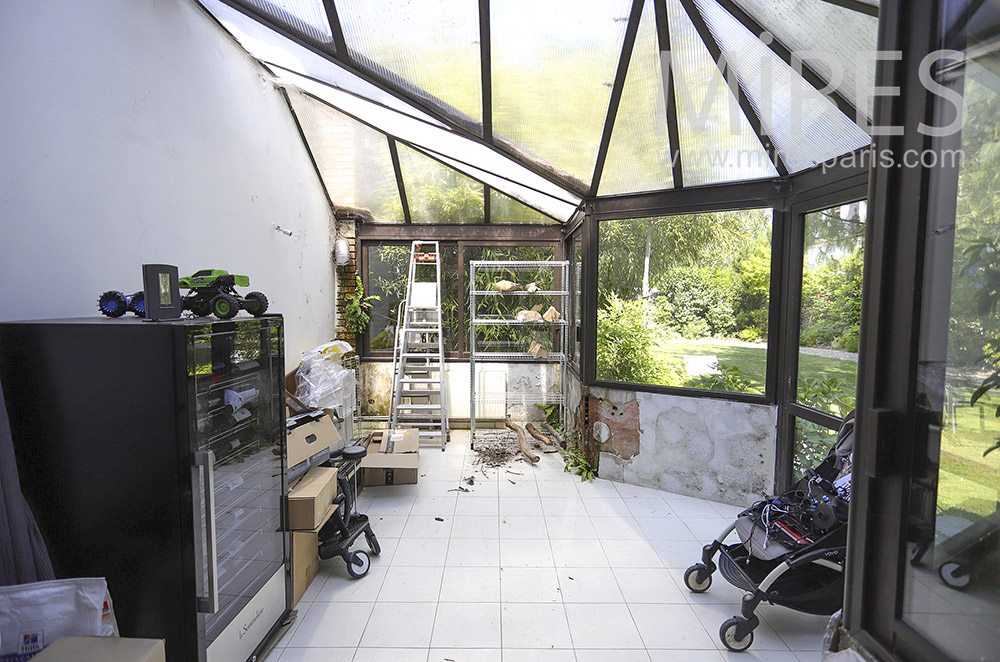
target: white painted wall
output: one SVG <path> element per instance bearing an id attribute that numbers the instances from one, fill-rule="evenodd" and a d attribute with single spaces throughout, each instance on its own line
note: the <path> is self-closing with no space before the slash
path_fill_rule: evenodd
<path id="1" fill-rule="evenodd" d="M 107 289 L 140 290 L 142 263 L 177 264 L 183 276 L 203 268 L 219 268 L 250 275 L 252 289 L 263 291 L 286 318 L 286 351 L 293 366 L 301 352 L 332 338 L 335 327 L 335 276 L 330 256 L 332 216 L 322 188 L 283 97 L 265 79 L 264 71 L 191 0 L 6 0 L 0 4 L 0 226 L 0 320 L 95 315 L 97 296 Z M 292 238 L 274 231 L 274 224 L 294 230 Z"/>

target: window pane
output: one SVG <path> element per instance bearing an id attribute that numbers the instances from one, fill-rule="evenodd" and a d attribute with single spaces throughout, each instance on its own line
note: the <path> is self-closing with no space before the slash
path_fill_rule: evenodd
<path id="1" fill-rule="evenodd" d="M 810 51 L 824 56 L 807 59 L 807 63 L 870 118 L 872 113 L 874 80 L 874 61 L 869 65 L 859 55 L 876 53 L 878 18 L 838 6 L 825 0 L 734 0 L 762 26 L 771 31 L 777 40 L 790 50 L 802 53 Z M 816 29 L 816 26 L 828 26 L 829 29 Z"/>
<path id="2" fill-rule="evenodd" d="M 506 0 L 491 3 L 493 126 L 495 139 L 501 144 L 507 141 L 579 179 L 582 186 L 590 185 L 631 5 L 627 0 L 608 0 L 583 7 L 572 0 Z"/>
<path id="3" fill-rule="evenodd" d="M 337 0 L 338 13 L 353 61 L 361 68 L 411 96 L 438 108 L 467 128 L 482 135 L 482 114 L 479 18 L 477 3 L 458 0 L 384 0 L 377 2 L 362 0 Z"/>
<path id="4" fill-rule="evenodd" d="M 332 40 L 332 35 L 324 5 L 323 0 L 237 0 L 238 3 L 264 15 L 286 28 L 310 41 L 328 45 Z"/>
<path id="5" fill-rule="evenodd" d="M 490 208 L 491 222 L 496 223 L 556 223 L 554 219 L 518 201 L 491 188 L 490 197 Z"/>
<path id="6" fill-rule="evenodd" d="M 800 172 L 828 160 L 868 145 L 871 138 L 828 99 L 821 95 L 790 67 L 714 0 L 695 0 L 730 65 L 734 67 L 740 82 L 761 122 L 763 129 L 778 148 L 781 158 L 790 172 Z"/>
<path id="7" fill-rule="evenodd" d="M 404 188 L 412 223 L 483 223 L 483 204 L 484 188 L 482 184 L 415 150 L 400 143 L 397 145 Z"/>
<path id="8" fill-rule="evenodd" d="M 573 310 L 572 325 L 570 329 L 570 350 L 571 358 L 578 366 L 580 362 L 580 328 L 582 316 L 582 230 L 576 232 L 572 240 L 570 254 L 570 286 L 569 290 L 573 299 Z"/>
<path id="9" fill-rule="evenodd" d="M 671 40 L 671 65 L 675 83 L 681 155 L 685 186 L 726 182 L 777 176 L 777 172 L 760 143 L 720 70 L 679 0 L 667 0 L 668 17 Z"/>
<path id="10" fill-rule="evenodd" d="M 771 242 L 771 209 L 758 209 L 601 222 L 599 228 L 597 378 L 603 380 L 748 393 L 764 393 L 766 368 Z"/>
<path id="11" fill-rule="evenodd" d="M 555 351 L 555 327 L 536 328 L 526 325 L 491 325 L 477 327 L 477 350 L 493 352 L 526 352 L 531 340 L 538 340 L 548 351 Z M 464 310 L 469 311 L 470 272 L 469 262 L 474 260 L 531 261 L 550 261 L 555 259 L 555 248 L 551 246 L 537 246 L 463 245 L 463 252 L 465 281 L 467 285 L 464 294 Z M 510 297 L 498 296 L 477 296 L 477 317 L 499 317 L 503 319 L 513 319 L 519 310 L 542 306 L 541 313 L 552 303 L 552 295 Z M 500 270 L 490 271 L 480 270 L 477 276 L 476 288 L 483 291 L 492 290 L 492 284 L 500 280 L 512 280 L 524 287 L 531 282 L 536 282 L 541 290 L 550 292 L 553 288 L 553 268 L 541 269 L 535 274 L 523 271 L 511 272 Z"/>
<path id="12" fill-rule="evenodd" d="M 795 425 L 793 459 L 793 482 L 803 477 L 807 470 L 815 468 L 829 453 L 836 441 L 838 431 L 811 422 L 803 419 L 795 418 Z"/>
<path id="13" fill-rule="evenodd" d="M 606 195 L 667 189 L 673 187 L 671 152 L 667 130 L 666 106 L 653 2 L 646 2 L 644 8 L 630 62 L 599 188 L 599 195 Z"/>
<path id="14" fill-rule="evenodd" d="M 335 110 L 302 94 L 291 92 L 289 98 L 333 204 L 368 210 L 376 221 L 403 221 L 403 213 L 386 136 Z"/>
<path id="15" fill-rule="evenodd" d="M 372 302 L 371 320 L 367 331 L 370 351 L 392 353 L 394 345 L 399 309 L 404 299 L 411 246 L 407 244 L 366 244 L 368 287 L 366 294 L 379 296 L 380 300 Z M 443 338 L 445 351 L 457 351 L 459 342 L 458 277 L 457 245 L 453 244 L 439 244 L 442 255 L 442 305 Z"/>
<path id="16" fill-rule="evenodd" d="M 810 213 L 805 216 L 805 225 L 797 389 L 797 400 L 802 404 L 842 418 L 854 408 L 857 379 L 859 331 L 860 327 L 863 255 L 866 207 L 863 201 Z"/>

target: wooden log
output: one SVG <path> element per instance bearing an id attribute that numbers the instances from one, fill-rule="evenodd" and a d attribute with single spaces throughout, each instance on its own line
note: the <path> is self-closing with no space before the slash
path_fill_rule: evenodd
<path id="1" fill-rule="evenodd" d="M 514 431 L 517 435 L 522 453 L 527 457 L 530 462 L 535 463 L 539 462 L 540 458 L 529 447 L 526 440 L 526 435 L 524 429 L 507 419 L 506 423 L 506 427 Z"/>
<path id="2" fill-rule="evenodd" d="M 555 441 L 558 446 L 565 446 L 564 440 L 560 433 L 556 430 L 548 423 L 544 423 L 543 427 L 550 435 Z"/>
<path id="3" fill-rule="evenodd" d="M 553 453 L 558 451 L 558 447 L 552 444 L 549 438 L 542 434 L 535 426 L 528 422 L 525 427 L 528 433 L 534 438 L 540 441 L 544 446 L 542 450 L 546 453 Z"/>

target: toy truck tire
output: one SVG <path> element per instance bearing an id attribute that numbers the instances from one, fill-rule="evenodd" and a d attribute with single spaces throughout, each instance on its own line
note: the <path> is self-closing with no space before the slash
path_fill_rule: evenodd
<path id="1" fill-rule="evenodd" d="M 107 291 L 100 296 L 98 302 L 98 306 L 101 313 L 106 316 L 114 318 L 121 317 L 127 312 L 128 306 L 128 301 L 124 294 L 118 291 Z"/>
<path id="2" fill-rule="evenodd" d="M 210 303 L 211 310 L 218 318 L 226 320 L 233 318 L 240 311 L 240 306 L 236 298 L 228 294 L 219 294 L 212 299 Z"/>
<path id="3" fill-rule="evenodd" d="M 244 309 L 252 315 L 258 317 L 262 315 L 267 311 L 269 304 L 267 297 L 263 293 L 257 292 L 251 292 L 246 295 Z"/>

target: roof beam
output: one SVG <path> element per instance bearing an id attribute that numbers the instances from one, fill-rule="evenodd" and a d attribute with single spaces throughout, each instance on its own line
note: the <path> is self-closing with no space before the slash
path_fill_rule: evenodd
<path id="1" fill-rule="evenodd" d="M 393 138 L 386 136 L 388 143 L 391 158 L 398 190 L 403 211 L 404 223 L 411 223 L 412 221 L 405 189 L 404 181 L 402 176 L 397 146 Z"/>
<path id="2" fill-rule="evenodd" d="M 250 17 L 274 32 L 317 55 L 401 101 L 421 111 L 443 123 L 453 132 L 467 139 L 486 146 L 493 151 L 517 163 L 542 178 L 572 193 L 583 196 L 588 190 L 568 175 L 563 176 L 521 155 L 517 149 L 510 150 L 502 149 L 473 132 L 461 126 L 437 108 L 410 97 L 391 87 L 385 85 L 383 81 L 317 47 L 264 15 L 248 9 L 235 0 L 217 0 L 232 9 Z"/>
<path id="3" fill-rule="evenodd" d="M 344 62 L 350 63 L 351 59 L 337 10 L 333 0 L 323 0 L 334 43 L 336 50 L 336 56 Z"/>
<path id="4" fill-rule="evenodd" d="M 493 144 L 492 114 L 492 70 L 490 4 L 490 0 L 479 0 L 479 23 L 480 45 L 482 115 L 483 137 L 487 143 Z"/>
<path id="5" fill-rule="evenodd" d="M 823 2 L 872 16 L 879 17 L 879 7 L 871 5 L 860 0 L 820 0 Z"/>
<path id="6" fill-rule="evenodd" d="M 643 0 L 633 0 L 617 70 L 608 107 L 590 188 L 589 196 L 596 196 L 605 164 L 613 130 L 637 34 L 643 7 Z"/>
<path id="7" fill-rule="evenodd" d="M 666 109 L 668 138 L 671 157 L 673 184 L 674 188 L 683 188 L 683 169 L 680 149 L 679 126 L 673 72 L 668 70 L 666 77 L 665 101 Z M 654 4 L 658 41 L 660 52 L 671 52 L 671 45 L 669 24 L 666 6 L 666 0 L 652 0 Z"/>
<path id="8" fill-rule="evenodd" d="M 787 65 L 800 72 L 802 76 L 809 84 L 818 89 L 826 89 L 831 85 L 822 75 L 806 62 L 799 58 L 793 56 L 792 50 L 787 47 L 769 30 L 764 27 L 732 0 L 717 0 L 719 4 L 757 38 L 765 32 L 772 36 L 771 42 L 767 44 L 770 50 L 782 60 Z M 870 120 L 865 113 L 858 110 L 853 103 L 841 94 L 837 89 L 824 93 L 837 107 L 844 114 L 855 121 L 867 131 L 870 127 Z"/>
<path id="9" fill-rule="evenodd" d="M 736 74 L 726 60 L 719 45 L 693 0 L 679 0 L 693 24 L 700 37 L 720 69 L 731 90 L 736 97 L 740 108 L 780 176 L 784 177 L 790 174 L 782 161 L 775 145 L 763 128 L 762 124 L 740 83 Z"/>

